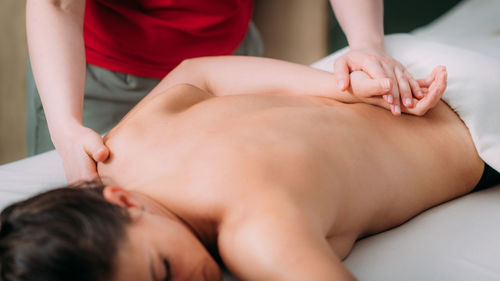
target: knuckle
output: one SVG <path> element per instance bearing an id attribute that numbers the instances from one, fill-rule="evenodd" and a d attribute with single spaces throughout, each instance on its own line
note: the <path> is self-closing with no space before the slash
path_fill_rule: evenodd
<path id="1" fill-rule="evenodd" d="M 376 54 L 370 53 L 361 53 L 360 56 L 363 56 L 368 59 L 373 60 L 377 60 L 378 62 L 378 58 Z"/>
<path id="2" fill-rule="evenodd" d="M 383 63 L 384 63 L 388 65 L 394 66 L 394 62 L 392 58 L 390 57 L 385 56 L 380 59 Z"/>
<path id="3" fill-rule="evenodd" d="M 392 79 L 393 79 L 394 82 L 397 82 L 398 78 L 396 75 L 396 72 L 395 74 L 394 69 L 390 68 L 385 68 L 385 72 L 388 77 Z"/>
<path id="4" fill-rule="evenodd" d="M 398 79 L 399 80 L 403 82 L 406 81 L 408 81 L 407 77 L 402 73 L 404 72 L 402 72 L 397 69 L 394 70 L 396 76 Z"/>

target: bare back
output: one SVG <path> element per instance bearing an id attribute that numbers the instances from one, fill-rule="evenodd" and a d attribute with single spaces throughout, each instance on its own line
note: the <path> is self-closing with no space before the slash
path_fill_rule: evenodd
<path id="1" fill-rule="evenodd" d="M 295 96 L 279 96 L 249 95 L 216 97 L 191 86 L 183 85 L 175 87 L 139 106 L 106 136 L 106 142 L 112 153 L 109 161 L 97 168 L 105 182 L 144 192 L 170 206 L 178 213 L 187 217 L 208 217 L 213 219 L 252 208 L 271 200 L 277 207 L 276 200 L 291 202 L 323 233 L 339 256 L 344 257 L 350 248 L 334 244 L 343 237 L 354 239 L 398 225 L 427 208 L 469 192 L 478 181 L 484 165 L 477 154 L 467 129 L 455 113 L 443 101 L 424 117 L 403 116 L 398 118 L 383 109 L 363 104 L 345 104 L 323 98 Z"/>

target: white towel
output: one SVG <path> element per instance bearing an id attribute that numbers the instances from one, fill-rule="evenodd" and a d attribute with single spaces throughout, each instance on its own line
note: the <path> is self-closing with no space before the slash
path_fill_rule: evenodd
<path id="1" fill-rule="evenodd" d="M 495 57 L 482 54 L 478 52 L 431 41 L 413 35 L 401 34 L 386 36 L 386 45 L 388 54 L 400 61 L 414 77 L 419 78 L 426 77 L 436 65 L 443 65 L 447 67 L 448 75 L 448 87 L 442 99 L 456 112 L 468 127 L 477 150 L 482 159 L 492 167 L 500 172 L 500 60 Z M 336 53 L 314 64 L 313 66 L 328 71 L 332 70 L 334 60 L 348 49 Z"/>

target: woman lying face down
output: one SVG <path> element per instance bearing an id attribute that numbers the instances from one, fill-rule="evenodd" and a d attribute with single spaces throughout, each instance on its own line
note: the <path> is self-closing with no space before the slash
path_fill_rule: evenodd
<path id="1" fill-rule="evenodd" d="M 176 69 L 104 138 L 111 151 L 110 159 L 98 167 L 105 188 L 66 188 L 52 191 L 10 206 L 2 212 L 0 235 L 0 259 L 2 280 L 222 280 L 216 261 L 220 259 L 230 271 L 242 280 L 356 280 L 341 263 L 357 239 L 397 226 L 430 207 L 470 192 L 480 180 L 485 163 L 478 156 L 467 129 L 455 113 L 439 99 L 446 88 L 446 70 L 440 66 L 425 79 L 419 81 L 425 95 L 403 111 L 414 115 L 391 116 L 390 103 L 382 98 L 391 88 L 391 80 L 375 80 L 360 72 L 351 74 L 352 89 L 338 93 L 334 75 L 302 66 L 261 58 L 220 57 L 187 61 Z"/>
<path id="2" fill-rule="evenodd" d="M 135 196 L 128 192 L 117 188 L 105 187 L 95 182 L 88 182 L 70 187 L 57 189 L 13 205 L 2 212 L 1 239 L 2 263 L 2 280 L 167 280 L 174 280 L 170 271 L 171 263 L 175 263 L 175 268 L 189 273 L 184 280 L 220 280 L 220 269 L 197 238 L 173 215 L 152 204 L 143 196 Z"/>

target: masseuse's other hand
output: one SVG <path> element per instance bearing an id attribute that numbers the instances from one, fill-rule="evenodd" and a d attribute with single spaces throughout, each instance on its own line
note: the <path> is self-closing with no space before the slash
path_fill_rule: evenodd
<path id="1" fill-rule="evenodd" d="M 349 73 L 356 71 L 365 71 L 372 79 L 378 79 L 387 78 L 391 80 L 391 88 L 385 98 L 386 102 L 390 105 L 391 112 L 397 116 L 401 115 L 402 107 L 411 108 L 415 107 L 414 98 L 419 99 L 423 98 L 423 93 L 419 84 L 406 69 L 403 65 L 394 59 L 386 55 L 383 51 L 372 49 L 351 49 L 350 51 L 335 61 L 334 68 L 334 72 L 337 78 L 339 90 L 346 90 L 350 85 L 350 78 Z"/>
<path id="2" fill-rule="evenodd" d="M 423 79 L 417 80 L 423 96 L 422 99 L 412 98 L 413 107 L 407 107 L 402 104 L 401 111 L 413 115 L 422 116 L 439 102 L 447 86 L 447 72 L 445 66 L 439 66 L 434 69 L 430 75 Z M 356 71 L 350 74 L 351 86 L 349 91 L 362 102 L 368 103 L 382 107 L 392 111 L 392 106 L 387 103 L 384 97 L 385 95 L 383 89 L 387 88 L 391 80 L 386 78 L 378 79 L 373 79 L 364 72 L 362 71 Z"/>
<path id="3" fill-rule="evenodd" d="M 88 128 L 82 126 L 78 126 L 66 131 L 64 137 L 58 136 L 61 141 L 60 143 L 56 143 L 56 148 L 62 159 L 65 172 L 68 183 L 85 180 L 94 180 L 99 178 L 97 173 L 96 162 L 101 162 L 106 160 L 109 156 L 109 150 L 104 144 L 102 137 L 94 131 Z"/>

